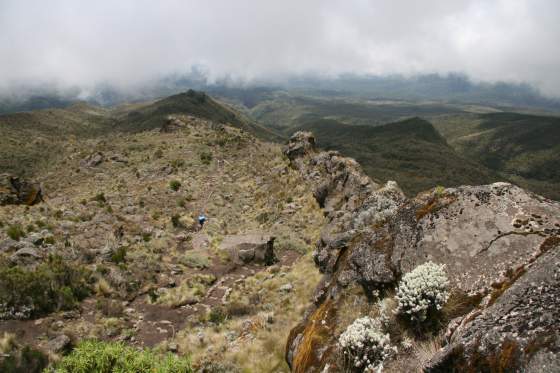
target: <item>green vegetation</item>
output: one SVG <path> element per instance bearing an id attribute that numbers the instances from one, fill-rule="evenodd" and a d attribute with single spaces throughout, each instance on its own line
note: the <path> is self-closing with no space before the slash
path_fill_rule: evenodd
<path id="1" fill-rule="evenodd" d="M 6 356 L 0 359 L 0 372 L 7 373 L 18 373 L 22 372 L 29 373 L 41 373 L 48 364 L 48 357 L 40 351 L 27 346 L 17 349 L 12 349 L 8 351 L 1 351 Z"/>
<path id="2" fill-rule="evenodd" d="M 99 373 L 126 372 L 149 373 L 155 372 L 160 373 L 190 373 L 192 370 L 189 359 L 180 357 L 169 353 L 164 355 L 156 353 L 155 351 L 147 349 L 143 350 L 137 350 L 122 343 L 116 342 L 105 342 L 93 340 L 80 342 L 72 353 L 64 357 L 52 368 L 46 371 L 52 373 L 87 373 L 94 372 Z"/>
<path id="3" fill-rule="evenodd" d="M 53 256 L 33 270 L 24 269 L 18 266 L 12 267 L 5 265 L 0 266 L 0 318 L 24 318 L 41 316 L 53 311 L 71 309 L 89 294 L 90 289 L 88 272 L 80 266 L 67 264 L 65 260 L 57 256 Z"/>
<path id="4" fill-rule="evenodd" d="M 211 152 L 209 151 L 204 151 L 200 153 L 199 156 L 203 164 L 207 165 L 210 164 L 213 158 L 213 156 Z"/>
<path id="5" fill-rule="evenodd" d="M 105 196 L 103 192 L 96 194 L 92 199 L 92 201 L 96 201 L 99 205 L 104 205 L 106 202 L 107 201 Z"/>
<path id="6" fill-rule="evenodd" d="M 555 199 L 560 199 L 560 139 L 560 117 L 530 115 L 515 113 L 491 113 L 477 115 L 465 115 L 453 118 L 445 117 L 435 121 L 437 129 L 446 136 L 449 143 L 456 151 L 464 157 L 477 162 L 494 171 L 502 177 L 545 196 Z"/>
<path id="7" fill-rule="evenodd" d="M 116 250 L 115 249 L 111 255 L 111 261 L 115 263 L 116 264 L 124 263 L 126 260 L 126 255 L 127 251 L 126 247 L 120 246 L 122 247 L 118 247 Z"/>
<path id="8" fill-rule="evenodd" d="M 26 234 L 21 225 L 17 224 L 13 225 L 10 225 L 6 230 L 7 235 L 12 239 L 18 241 L 22 238 L 26 236 Z"/>
<path id="9" fill-rule="evenodd" d="M 169 182 L 169 186 L 173 191 L 177 191 L 179 190 L 181 186 L 181 182 L 177 180 L 172 180 Z"/>

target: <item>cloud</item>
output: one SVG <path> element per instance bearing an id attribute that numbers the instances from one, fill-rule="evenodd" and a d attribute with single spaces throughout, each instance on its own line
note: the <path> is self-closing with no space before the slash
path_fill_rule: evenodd
<path id="1" fill-rule="evenodd" d="M 0 6 L 0 90 L 7 91 L 13 86 L 51 83 L 61 87 L 91 87 L 102 83 L 130 89 L 169 74 L 190 71 L 191 66 L 202 65 L 215 78 L 227 76 L 242 80 L 279 78 L 286 75 L 310 73 L 335 75 L 340 73 L 401 74 L 464 72 L 476 80 L 528 82 L 537 86 L 546 94 L 560 96 L 560 26 L 557 19 L 560 14 L 560 2 L 553 0 L 458 0 L 390 1 L 356 0 L 285 0 L 281 1 L 217 0 L 196 1 L 182 0 L 149 1 L 145 0 L 91 1 L 52 0 L 1 0 Z"/>

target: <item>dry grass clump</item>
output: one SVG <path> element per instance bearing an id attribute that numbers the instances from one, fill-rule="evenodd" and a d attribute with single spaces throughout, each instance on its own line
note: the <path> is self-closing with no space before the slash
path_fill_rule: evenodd
<path id="1" fill-rule="evenodd" d="M 206 275 L 198 274 L 183 282 L 180 286 L 166 290 L 162 294 L 158 294 L 155 300 L 155 303 L 166 305 L 170 307 L 179 307 L 183 305 L 198 303 L 205 295 L 209 287 L 216 281 L 216 277 L 212 275 Z"/>

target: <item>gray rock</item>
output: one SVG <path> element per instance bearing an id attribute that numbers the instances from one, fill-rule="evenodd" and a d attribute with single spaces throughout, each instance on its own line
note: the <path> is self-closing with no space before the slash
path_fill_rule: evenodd
<path id="1" fill-rule="evenodd" d="M 95 167 L 101 164 L 105 159 L 104 154 L 100 152 L 96 152 L 92 154 L 91 154 L 82 160 L 80 163 L 82 167 Z"/>
<path id="2" fill-rule="evenodd" d="M 461 324 L 451 335 L 449 344 L 428 362 L 425 368 L 425 372 L 453 371 L 459 367 L 468 367 L 474 371 L 498 371 L 500 366 L 507 371 L 540 372 L 558 372 L 560 367 L 560 308 L 558 304 L 560 297 L 560 239 L 551 248 L 527 268 L 526 272 L 489 306 L 476 317 L 466 316 Z M 486 359 L 479 359 L 481 354 Z"/>
<path id="3" fill-rule="evenodd" d="M 47 349 L 52 352 L 55 353 L 60 353 L 69 350 L 71 346 L 71 341 L 69 337 L 63 334 L 62 334 L 51 340 L 47 343 Z"/>
<path id="4" fill-rule="evenodd" d="M 271 265 L 277 261 L 274 251 L 274 242 L 275 238 L 266 234 L 248 234 L 244 235 L 240 235 L 226 236 L 220 245 L 220 249 L 228 252 L 232 261 L 239 264 L 258 263 L 258 264 Z"/>

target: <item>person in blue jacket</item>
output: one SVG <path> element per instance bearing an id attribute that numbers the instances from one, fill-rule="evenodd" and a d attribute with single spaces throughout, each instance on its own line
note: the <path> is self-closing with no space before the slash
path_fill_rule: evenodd
<path id="1" fill-rule="evenodd" d="M 202 213 L 201 213 L 198 218 L 199 225 L 199 229 L 202 229 L 204 225 L 205 221 L 206 223 L 207 217 Z"/>

